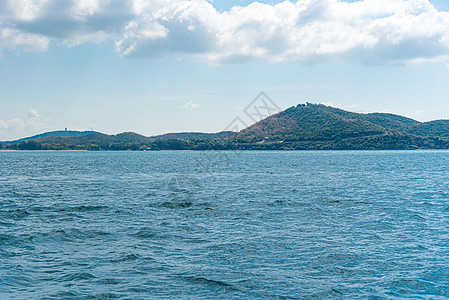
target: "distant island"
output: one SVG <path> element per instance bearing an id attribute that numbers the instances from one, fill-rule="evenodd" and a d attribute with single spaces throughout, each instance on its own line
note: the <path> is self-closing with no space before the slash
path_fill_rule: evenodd
<path id="1" fill-rule="evenodd" d="M 14 141 L 0 142 L 0 148 L 12 150 L 90 150 L 94 151 L 107 150 L 132 150 L 136 151 L 161 150 L 402 150 L 425 149 L 449 149 L 449 120 L 439 120 L 427 122 L 421 122 L 395 114 L 379 113 L 360 114 L 320 104 L 307 103 L 291 107 L 277 114 L 271 116 L 239 132 L 195 133 L 173 133 L 149 137 L 130 132 L 113 135 L 108 135 L 93 131 L 54 131 Z"/>

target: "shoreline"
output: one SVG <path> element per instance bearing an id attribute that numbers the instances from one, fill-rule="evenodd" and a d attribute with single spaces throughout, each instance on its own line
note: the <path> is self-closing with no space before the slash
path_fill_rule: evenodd
<path id="1" fill-rule="evenodd" d="M 26 151 L 31 152 L 47 152 L 51 151 L 66 152 L 88 152 L 88 151 L 92 152 L 96 152 L 98 151 L 84 150 L 26 150 L 8 149 L 0 149 L 0 152 L 22 152 Z"/>
<path id="2" fill-rule="evenodd" d="M 358 152 L 362 151 L 364 152 L 387 151 L 405 151 L 409 152 L 434 151 L 449 151 L 449 149 L 300 149 L 296 150 L 272 149 L 258 149 L 250 150 L 246 149 L 230 150 L 192 150 L 187 149 L 181 150 L 172 150 L 168 149 L 158 150 L 148 150 L 144 151 L 140 150 L 28 150 L 6 149 L 0 149 L 0 152 L 210 152 L 214 151 L 227 152 L 275 152 L 288 152 L 303 151 L 301 152 L 320 151 L 324 152 L 333 151 L 340 151 L 342 152 L 347 151 Z"/>

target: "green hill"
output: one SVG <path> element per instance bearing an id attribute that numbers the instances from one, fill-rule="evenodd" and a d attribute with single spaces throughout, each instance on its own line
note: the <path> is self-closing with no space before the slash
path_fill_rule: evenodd
<path id="1" fill-rule="evenodd" d="M 219 144 L 222 139 L 229 136 L 232 132 L 206 133 L 174 133 L 151 137 L 147 137 L 142 135 L 131 132 L 126 132 L 115 135 L 110 135 L 99 133 L 95 133 L 79 136 L 67 136 L 63 137 L 43 134 L 32 140 L 28 139 L 6 145 L 6 149 L 25 150 L 164 150 L 168 149 L 173 150 L 180 150 L 199 149 L 206 150 L 212 148 L 215 144 Z"/>
<path id="2" fill-rule="evenodd" d="M 56 131 L 48 132 L 16 140 L 12 141 L 6 141 L 0 142 L 4 145 L 13 145 L 28 141 L 35 140 L 39 138 L 46 137 L 77 137 L 91 134 L 95 134 L 99 132 L 91 131 L 75 131 L 65 130 L 63 131 Z"/>
<path id="3" fill-rule="evenodd" d="M 277 141 L 282 140 L 286 142 L 313 141 L 330 141 L 338 139 L 361 137 L 383 134 L 387 134 L 387 129 L 365 120 L 361 115 L 322 105 L 310 105 L 304 106 L 298 105 L 259 122 L 241 131 L 236 136 L 238 140 L 248 142 L 260 141 L 261 138 Z"/>
<path id="4" fill-rule="evenodd" d="M 420 124 L 418 121 L 405 117 L 397 115 L 384 113 L 371 113 L 366 115 L 360 114 L 366 120 L 374 124 L 393 130 L 402 131 L 407 129 L 408 127 L 413 126 Z"/>
<path id="5" fill-rule="evenodd" d="M 423 123 L 419 123 L 412 126 L 406 128 L 406 132 L 411 134 L 428 137 L 438 137 L 446 139 L 449 139 L 449 120 L 437 120 Z"/>
<path id="6" fill-rule="evenodd" d="M 300 104 L 263 120 L 245 129 L 233 136 L 238 147 L 242 149 L 332 149 L 337 150 L 350 149 L 359 150 L 382 149 L 449 149 L 449 128 L 445 128 L 444 123 L 437 126 L 430 126 L 412 119 L 392 114 L 383 114 L 379 113 L 365 114 L 354 113 L 319 104 Z"/>
<path id="7" fill-rule="evenodd" d="M 361 114 L 319 104 L 311 104 L 307 103 L 291 107 L 275 115 L 269 117 L 237 133 L 228 132 L 210 133 L 173 133 L 151 137 L 147 137 L 135 133 L 129 132 L 113 135 L 108 135 L 95 132 L 68 136 L 59 136 L 48 133 L 4 145 L 6 149 L 33 150 L 224 150 L 237 149 L 248 150 L 252 149 L 269 150 L 314 150 L 318 149 L 333 150 L 369 150 L 432 149 L 449 149 L 449 120 L 441 120 L 423 123 L 399 115 L 380 113 Z"/>

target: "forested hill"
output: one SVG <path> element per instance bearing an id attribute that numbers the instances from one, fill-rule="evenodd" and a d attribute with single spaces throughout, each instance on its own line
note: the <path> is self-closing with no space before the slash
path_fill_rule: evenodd
<path id="1" fill-rule="evenodd" d="M 78 136 L 49 136 L 41 135 L 34 139 L 6 144 L 5 149 L 34 150 L 210 150 L 229 150 L 233 149 L 250 150 L 367 150 L 449 149 L 449 120 L 440 120 L 423 123 L 409 118 L 393 114 L 379 113 L 361 114 L 319 104 L 306 103 L 291 107 L 275 115 L 269 117 L 237 133 L 228 132 L 212 133 L 175 133 L 152 137 L 147 137 L 131 132 L 114 135 L 109 135 L 97 133 L 85 134 Z"/>
<path id="2" fill-rule="evenodd" d="M 92 132 L 88 134 L 80 134 L 77 136 L 61 136 L 57 134 L 47 133 L 35 136 L 35 138 L 29 138 L 8 142 L 3 142 L 4 149 L 19 150 L 167 150 L 184 150 L 189 149 L 193 146 L 208 149 L 209 145 L 230 136 L 234 132 L 202 133 L 193 132 L 175 133 L 170 133 L 158 136 L 148 137 L 132 132 L 126 132 L 114 135 L 109 135 L 96 132 Z"/>
<path id="3" fill-rule="evenodd" d="M 449 121 L 437 121 L 422 123 L 412 119 L 394 114 L 380 113 L 363 114 L 350 112 L 340 109 L 319 104 L 299 104 L 261 121 L 247 128 L 236 134 L 235 138 L 240 147 L 250 147 L 258 149 L 355 149 L 360 150 L 383 149 L 449 149 Z"/>
<path id="4" fill-rule="evenodd" d="M 59 131 L 56 131 L 48 132 L 29 137 L 24 138 L 12 141 L 5 141 L 1 143 L 4 145 L 13 145 L 32 140 L 36 140 L 36 139 L 44 137 L 77 137 L 85 135 L 94 134 L 99 132 L 93 131 L 75 131 L 67 130 L 61 131 L 63 130 Z"/>

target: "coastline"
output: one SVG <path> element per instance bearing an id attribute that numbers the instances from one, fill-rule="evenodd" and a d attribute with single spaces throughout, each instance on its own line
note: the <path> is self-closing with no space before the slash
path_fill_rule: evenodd
<path id="1" fill-rule="evenodd" d="M 87 151 L 93 152 L 97 152 L 99 151 L 85 150 L 26 150 L 8 149 L 0 149 L 0 152 L 21 152 L 25 151 L 32 152 L 48 152 L 52 151 L 63 152 L 89 152 Z M 101 151 L 103 150 L 98 150 Z"/>
<path id="2" fill-rule="evenodd" d="M 389 151 L 405 151 L 410 152 L 433 151 L 449 151 L 449 149 L 434 149 L 430 148 L 426 149 L 425 148 L 421 149 L 255 149 L 251 150 L 247 149 L 240 149 L 236 150 L 228 149 L 204 149 L 206 150 L 186 149 L 181 150 L 173 149 L 149 150 L 144 151 L 140 150 L 41 150 L 28 150 L 6 149 L 1 149 L 0 152 L 212 152 L 210 151 L 219 152 L 293 152 L 298 151 L 305 152 L 318 151 L 327 152 L 334 151 L 345 152 L 349 151 L 354 152 L 366 152 Z"/>

